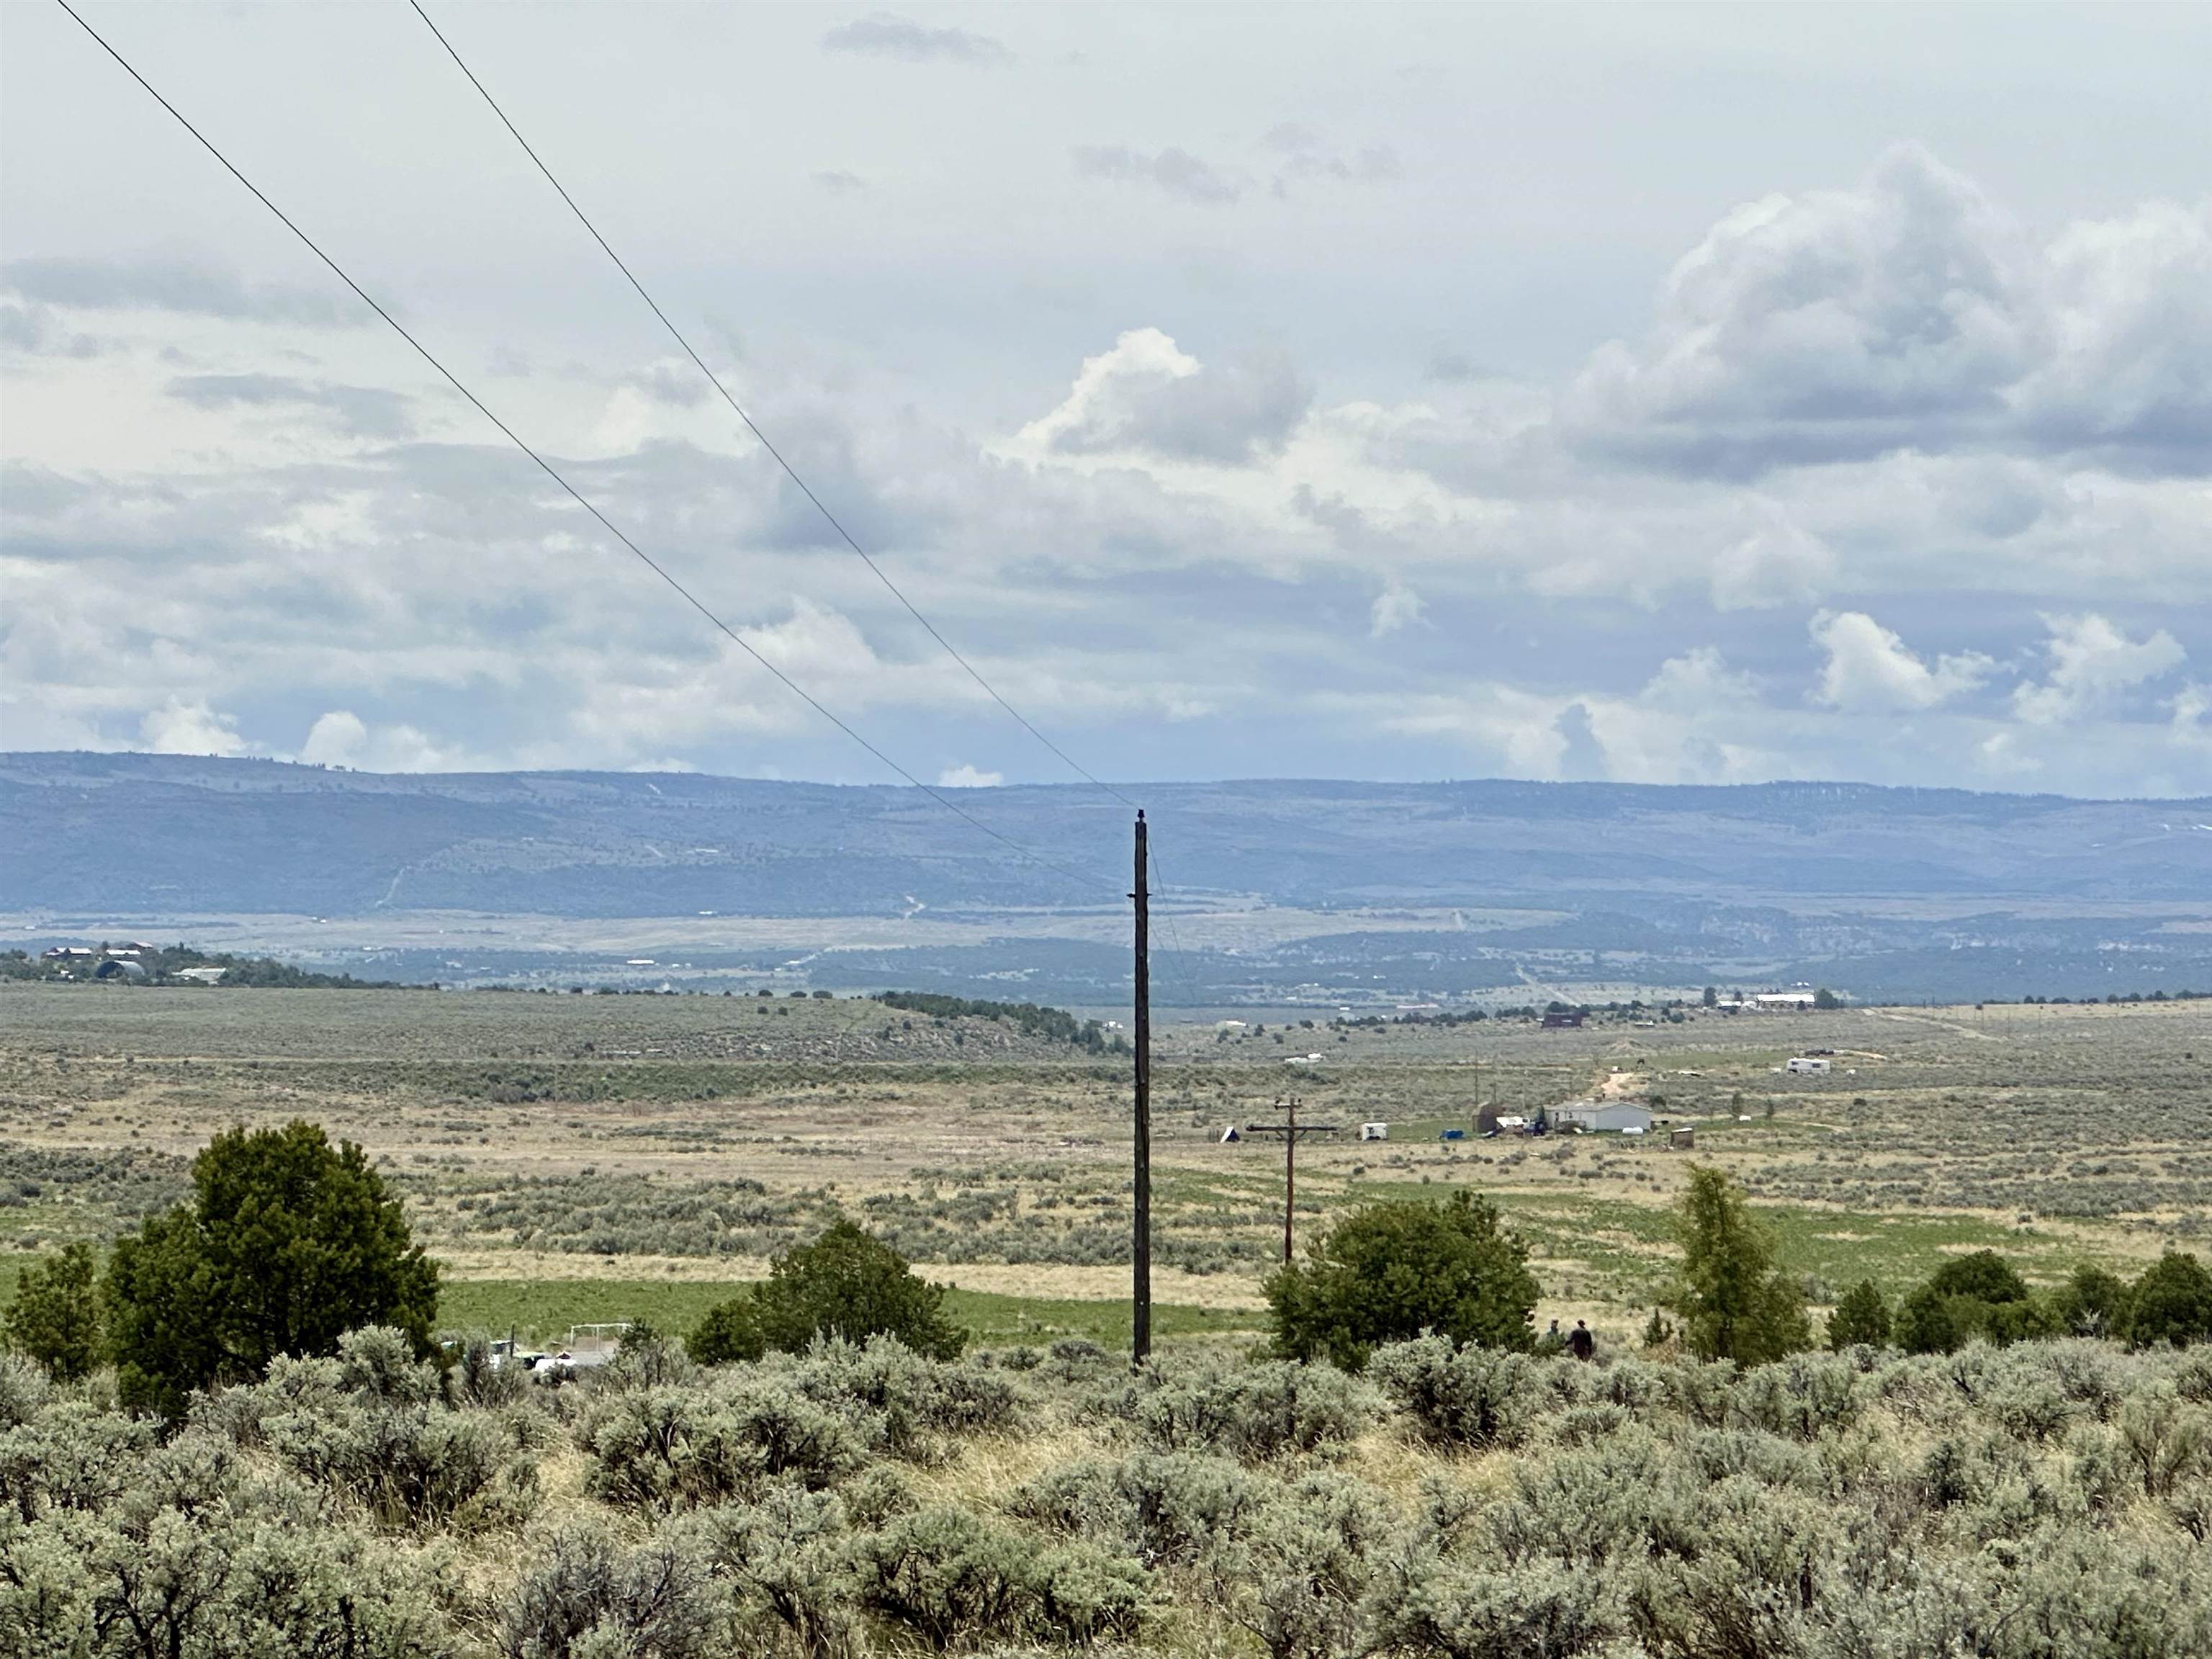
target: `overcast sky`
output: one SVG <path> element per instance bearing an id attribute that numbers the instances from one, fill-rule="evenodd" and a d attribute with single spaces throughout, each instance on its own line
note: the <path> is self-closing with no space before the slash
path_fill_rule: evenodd
<path id="1" fill-rule="evenodd" d="M 951 642 L 1077 760 L 1113 778 L 1522 776 L 1720 783 L 1799 776 L 2130 796 L 2212 790 L 2212 7 L 1510 8 L 436 6 L 432 15 L 607 236 L 815 489 Z M 0 336 L 4 349 L 0 741 L 9 746 L 271 755 L 385 769 L 651 766 L 863 782 L 888 775 L 615 545 L 362 307 L 56 7 L 0 8 Z M 88 7 L 112 43 L 507 421 L 757 649 L 927 781 L 1065 781 L 1070 775 L 948 659 L 780 474 L 574 221 L 411 10 L 384 5 Z"/>

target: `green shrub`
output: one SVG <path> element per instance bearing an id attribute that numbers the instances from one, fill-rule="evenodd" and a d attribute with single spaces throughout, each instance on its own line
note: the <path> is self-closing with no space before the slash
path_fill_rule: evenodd
<path id="1" fill-rule="evenodd" d="M 713 1567 L 736 1591 L 741 1620 L 781 1633 L 811 1659 L 846 1651 L 852 1646 L 857 1583 L 850 1559 L 851 1528 L 848 1507 L 836 1492 L 812 1492 L 794 1482 L 771 1485 L 757 1504 L 731 1505 L 706 1516 L 704 1532 Z"/>
<path id="2" fill-rule="evenodd" d="M 1534 1389 L 1537 1363 L 1521 1354 L 1461 1347 L 1437 1335 L 1381 1348 L 1370 1363 L 1369 1375 L 1400 1408 L 1410 1414 L 1423 1437 L 1435 1443 L 1481 1449 L 1518 1446 L 1526 1440 L 1534 1417 Z"/>
<path id="3" fill-rule="evenodd" d="M 684 1343 L 690 1358 L 696 1364 L 709 1366 L 760 1360 L 769 1350 L 754 1296 L 748 1291 L 710 1308 Z"/>
<path id="4" fill-rule="evenodd" d="M 53 1258 L 25 1267 L 5 1317 L 6 1337 L 15 1349 L 39 1362 L 57 1382 L 76 1382 L 98 1367 L 106 1358 L 105 1322 L 97 1286 L 98 1265 L 90 1245 L 81 1242 L 69 1243 Z"/>
<path id="5" fill-rule="evenodd" d="M 1785 1360 L 1752 1369 L 1737 1381 L 1731 1392 L 1731 1414 L 1767 1433 L 1809 1443 L 1857 1420 L 1863 1404 L 1858 1374 L 1848 1363 L 1832 1355 L 1799 1353 Z"/>
<path id="6" fill-rule="evenodd" d="M 593 1459 L 587 1483 L 594 1494 L 619 1507 L 665 1511 L 715 1504 L 756 1493 L 769 1481 L 789 1479 L 813 1490 L 826 1487 L 860 1468 L 866 1457 L 862 1437 L 845 1418 L 809 1399 L 781 1376 L 743 1375 L 705 1386 L 672 1386 L 613 1391 L 592 1401 L 579 1427 L 578 1439 Z"/>
<path id="7" fill-rule="evenodd" d="M 1101 1407 L 1133 1424 L 1149 1444 L 1161 1450 L 1206 1450 L 1257 1460 L 1321 1449 L 1351 1441 L 1373 1414 L 1373 1393 L 1328 1364 L 1259 1360 L 1229 1365 L 1206 1360 L 1157 1361 L 1140 1374 L 1097 1397 Z"/>
<path id="8" fill-rule="evenodd" d="M 938 1461 L 949 1454 L 952 1442 L 961 1436 L 1001 1430 L 1012 1423 L 1024 1395 L 1004 1374 L 970 1364 L 933 1359 L 915 1352 L 892 1337 L 878 1336 L 860 1346 L 841 1340 L 818 1341 L 792 1373 L 801 1393 L 855 1421 L 870 1425 L 878 1449 L 913 1462 Z"/>
<path id="9" fill-rule="evenodd" d="M 1892 1322 L 1888 1307 L 1878 1287 L 1870 1279 L 1861 1281 L 1838 1302 L 1830 1317 L 1826 1331 L 1827 1346 L 1837 1352 L 1852 1346 L 1886 1346 L 1891 1339 Z"/>
<path id="10" fill-rule="evenodd" d="M 2120 1335 L 2127 1327 L 2130 1287 L 2115 1275 L 2100 1267 L 2081 1265 L 2051 1297 L 2049 1310 L 2055 1332 L 2082 1337 L 2105 1338 Z"/>
<path id="11" fill-rule="evenodd" d="M 1619 1632 L 1619 1622 L 1606 1607 L 1604 1586 L 1590 1576 L 1544 1562 L 1510 1573 L 1420 1553 L 1379 1574 L 1363 1609 L 1371 1650 L 1449 1659 L 1569 1659 L 1591 1653 Z"/>
<path id="12" fill-rule="evenodd" d="M 966 1344 L 968 1334 L 943 1314 L 945 1287 L 921 1279 L 897 1251 L 851 1222 L 840 1219 L 811 1244 L 787 1250 L 773 1258 L 769 1279 L 712 1310 L 690 1339 L 693 1357 L 703 1364 L 757 1358 L 770 1348 L 797 1352 L 823 1336 L 858 1344 L 877 1335 L 890 1335 L 909 1349 L 933 1358 L 956 1359 Z"/>
<path id="13" fill-rule="evenodd" d="M 1500 1224 L 1499 1212 L 1492 1202 L 1462 1190 L 1443 1204 L 1397 1200 L 1364 1206 L 1336 1224 L 1311 1249 L 1305 1262 L 1286 1264 L 1268 1279 L 1266 1287 L 1277 1348 L 1289 1358 L 1326 1357 L 1349 1371 L 1360 1369 L 1376 1346 L 1435 1333 L 1462 1343 L 1523 1351 L 1534 1343 L 1533 1311 L 1540 1290 L 1527 1266 L 1528 1247 Z"/>
<path id="14" fill-rule="evenodd" d="M 2195 1255 L 2170 1250 L 2139 1278 L 2128 1297 L 2124 1331 L 2132 1346 L 2182 1346 L 2212 1340 L 2212 1276 Z"/>
<path id="15" fill-rule="evenodd" d="M 720 1609 L 704 1559 L 682 1540 L 659 1537 L 627 1551 L 605 1525 L 586 1520 L 570 1523 L 545 1540 L 496 1607 L 496 1642 L 504 1659 L 704 1659 L 722 1650 L 717 1638 Z"/>
<path id="16" fill-rule="evenodd" d="M 1143 1615 L 1148 1581 L 1138 1565 L 1080 1542 L 1041 1548 L 1035 1540 L 964 1508 L 938 1505 L 895 1518 L 879 1531 L 857 1540 L 854 1553 L 860 1601 L 870 1611 L 910 1632 L 933 1650 L 943 1651 L 958 1643 L 1030 1637 L 1085 1646 L 1101 1636 L 1133 1637 Z"/>

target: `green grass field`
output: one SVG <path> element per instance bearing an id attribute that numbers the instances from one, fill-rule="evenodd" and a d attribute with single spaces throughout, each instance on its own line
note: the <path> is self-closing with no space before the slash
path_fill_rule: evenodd
<path id="1" fill-rule="evenodd" d="M 449 1331 L 515 1329 L 541 1343 L 559 1337 L 572 1326 L 624 1321 L 646 1322 L 665 1331 L 684 1334 L 695 1327 L 708 1310 L 741 1288 L 734 1282 L 580 1279 L 531 1281 L 472 1280 L 451 1282 L 441 1291 L 440 1323 Z M 1109 1349 L 1127 1347 L 1132 1322 L 1127 1303 L 1026 1298 L 953 1289 L 946 1294 L 946 1311 L 982 1346 L 1043 1345 L 1066 1338 L 1086 1339 Z M 1265 1322 L 1257 1311 L 1156 1304 L 1153 1311 L 1155 1335 L 1162 1341 L 1182 1341 L 1258 1332 Z"/>

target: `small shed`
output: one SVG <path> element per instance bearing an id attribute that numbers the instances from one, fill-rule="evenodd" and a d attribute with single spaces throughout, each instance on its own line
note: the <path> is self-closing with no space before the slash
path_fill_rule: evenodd
<path id="1" fill-rule="evenodd" d="M 1389 1138 L 1389 1125 L 1384 1121 L 1369 1121 L 1360 1124 L 1359 1139 L 1363 1141 L 1386 1141 Z"/>
<path id="2" fill-rule="evenodd" d="M 1694 1151 L 1694 1128 L 1688 1127 L 1670 1129 L 1667 1143 L 1669 1150 Z"/>
<path id="3" fill-rule="evenodd" d="M 1790 1057 L 1786 1062 L 1785 1069 L 1788 1073 L 1797 1075 L 1815 1075 L 1830 1073 L 1832 1068 L 1832 1061 L 1826 1058 L 1807 1056 Z"/>
<path id="4" fill-rule="evenodd" d="M 1584 1017 L 1581 1010 L 1555 1010 L 1546 1012 L 1542 1017 L 1541 1028 L 1546 1030 L 1560 1029 L 1579 1029 L 1583 1025 Z"/>

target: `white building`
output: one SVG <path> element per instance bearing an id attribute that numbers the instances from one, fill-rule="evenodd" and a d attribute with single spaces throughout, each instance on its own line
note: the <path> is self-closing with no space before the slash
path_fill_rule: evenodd
<path id="1" fill-rule="evenodd" d="M 1654 1118 L 1650 1109 L 1633 1102 L 1618 1101 L 1593 1102 L 1585 1100 L 1569 1103 L 1547 1109 L 1547 1120 L 1554 1130 L 1580 1129 L 1587 1132 L 1615 1133 L 1630 1130 L 1638 1133 L 1649 1132 Z"/>
<path id="2" fill-rule="evenodd" d="M 1382 1121 L 1370 1121 L 1360 1124 L 1359 1139 L 1363 1141 L 1386 1141 L 1389 1138 L 1389 1123 Z"/>
<path id="3" fill-rule="evenodd" d="M 1828 1074 L 1832 1069 L 1832 1061 L 1827 1058 L 1815 1057 L 1792 1057 L 1786 1061 L 1785 1069 L 1790 1074 L 1806 1075 Z"/>

